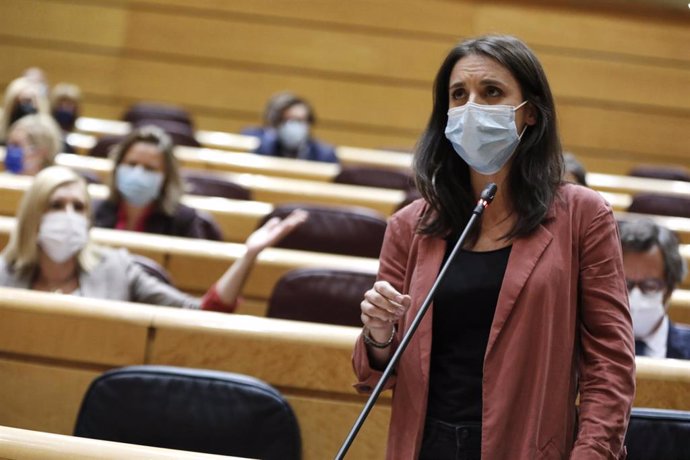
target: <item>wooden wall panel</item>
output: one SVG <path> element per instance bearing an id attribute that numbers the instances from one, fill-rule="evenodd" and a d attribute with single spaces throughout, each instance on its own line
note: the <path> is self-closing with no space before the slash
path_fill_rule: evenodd
<path id="1" fill-rule="evenodd" d="M 562 135 L 566 147 L 588 159 L 600 159 L 609 172 L 622 172 L 637 161 L 685 164 L 690 120 L 690 49 L 683 45 L 690 40 L 690 21 L 671 16 L 666 10 L 597 8 L 593 3 L 571 5 L 567 2 L 512 2 L 392 0 L 340 2 L 333 0 L 60 0 L 9 0 L 0 4 L 0 50 L 6 58 L 0 73 L 0 83 L 6 83 L 31 64 L 45 67 L 52 82 L 67 80 L 81 85 L 86 94 L 85 115 L 117 118 L 131 102 L 144 99 L 180 104 L 192 111 L 200 128 L 235 131 L 258 122 L 266 98 L 276 91 L 290 89 L 312 100 L 320 119 L 316 133 L 326 141 L 342 145 L 411 148 L 426 123 L 431 103 L 431 80 L 445 51 L 462 37 L 490 31 L 513 33 L 526 40 L 542 60 L 552 85 L 562 119 Z"/>
<path id="2" fill-rule="evenodd" d="M 207 62 L 200 65 L 242 67 L 259 72 L 314 75 L 321 79 L 364 80 L 380 85 L 385 82 L 390 85 L 426 87 L 449 48 L 449 43 L 424 41 L 412 36 L 379 36 L 352 30 L 297 28 L 289 24 L 249 22 L 242 18 L 183 16 L 162 9 L 158 12 L 133 11 L 126 45 L 127 49 L 148 51 L 178 59 L 182 61 L 207 57 Z"/>
<path id="3" fill-rule="evenodd" d="M 96 2 L 89 4 L 84 2 L 73 4 L 60 1 L 48 2 L 44 0 L 3 0 L 2 11 L 0 18 L 0 28 L 3 34 L 32 39 L 41 39 L 76 44 L 83 46 L 115 48 L 121 47 L 126 36 L 127 18 L 127 10 L 100 5 Z"/>
<path id="4" fill-rule="evenodd" d="M 647 16 L 625 14 L 625 12 L 607 13 L 562 7 L 557 5 L 550 7 L 510 4 L 510 1 L 499 4 L 485 4 L 478 8 L 474 17 L 475 33 L 501 32 L 515 35 L 523 39 L 538 50 L 561 48 L 563 53 L 589 54 L 593 56 L 606 54 L 609 58 L 645 60 L 651 64 L 667 59 L 665 65 L 672 66 L 680 61 L 690 62 L 690 48 L 682 44 L 690 42 L 690 28 L 685 24 L 656 20 Z M 621 6 L 621 10 L 629 6 Z"/>
<path id="5" fill-rule="evenodd" d="M 240 15 L 247 20 L 291 23 L 296 26 L 316 28 L 334 28 L 367 31 L 373 34 L 404 35 L 417 35 L 421 38 L 432 39 L 454 39 L 459 36 L 470 34 L 472 30 L 472 19 L 475 9 L 474 2 L 453 1 L 397 0 L 351 0 L 346 2 L 327 0 L 234 0 L 230 2 L 226 0 L 197 0 L 193 2 L 186 0 L 146 0 L 144 5 L 149 8 L 172 8 L 173 5 L 195 11 L 219 12 Z"/>

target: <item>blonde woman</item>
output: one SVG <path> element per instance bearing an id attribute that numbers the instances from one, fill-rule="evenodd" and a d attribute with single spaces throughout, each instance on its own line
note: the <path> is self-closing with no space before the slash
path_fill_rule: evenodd
<path id="1" fill-rule="evenodd" d="M 246 242 L 246 253 L 231 266 L 207 292 L 202 299 L 191 297 L 149 275 L 135 263 L 127 251 L 95 246 L 89 239 L 89 223 L 90 202 L 84 180 L 71 170 L 60 166 L 52 166 L 40 172 L 23 198 L 17 214 L 17 224 L 0 259 L 0 285 L 98 298 L 139 302 L 185 308 L 233 312 L 238 296 L 255 259 L 262 250 L 278 241 L 306 219 L 306 212 L 296 212 L 284 219 L 270 221 L 251 235 Z"/>
<path id="2" fill-rule="evenodd" d="M 150 125 L 135 129 L 115 147 L 111 154 L 114 165 L 110 183 L 110 193 L 108 199 L 98 206 L 94 214 L 94 226 L 185 237 L 204 238 L 207 234 L 204 228 L 204 222 L 195 210 L 180 203 L 183 187 L 176 158 L 173 153 L 173 141 L 161 128 Z"/>
<path id="3" fill-rule="evenodd" d="M 53 164 L 55 157 L 62 147 L 60 128 L 50 115 L 42 114 L 34 114 L 22 117 L 11 125 L 8 133 L 5 158 L 5 169 L 10 172 L 18 174 L 35 175 L 44 168 Z"/>
<path id="4" fill-rule="evenodd" d="M 12 81 L 6 88 L 3 103 L 3 110 L 0 116 L 0 142 L 5 143 L 9 128 L 12 124 L 24 116 L 36 113 L 46 114 L 50 114 L 49 102 L 41 87 L 31 80 L 25 77 L 21 77 Z"/>

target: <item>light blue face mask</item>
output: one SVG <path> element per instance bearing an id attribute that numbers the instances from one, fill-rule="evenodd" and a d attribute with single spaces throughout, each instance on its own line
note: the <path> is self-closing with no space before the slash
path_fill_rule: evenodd
<path id="1" fill-rule="evenodd" d="M 278 127 L 278 136 L 282 144 L 289 149 L 294 150 L 300 147 L 307 139 L 309 135 L 309 126 L 305 121 L 289 120 Z"/>
<path id="2" fill-rule="evenodd" d="M 135 166 L 121 164 L 117 167 L 116 174 L 116 185 L 117 189 L 127 202 L 137 207 L 142 207 L 146 206 L 155 200 L 159 196 L 162 186 L 164 177 L 162 173 L 157 171 L 148 171 L 139 165 Z"/>
<path id="3" fill-rule="evenodd" d="M 515 111 L 528 102 L 524 101 L 516 107 L 508 105 L 483 105 L 469 102 L 462 106 L 453 108 L 448 111 L 448 120 L 445 135 L 461 158 L 473 169 L 481 174 L 488 175 L 497 173 L 507 162 L 515 151 L 526 128 L 518 135 L 515 123 Z"/>

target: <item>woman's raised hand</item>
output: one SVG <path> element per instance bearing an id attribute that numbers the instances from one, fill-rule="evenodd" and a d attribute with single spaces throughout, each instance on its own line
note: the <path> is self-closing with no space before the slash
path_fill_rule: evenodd
<path id="1" fill-rule="evenodd" d="M 251 254 L 257 254 L 267 247 L 271 246 L 277 243 L 300 225 L 306 221 L 309 215 L 307 211 L 300 209 L 296 209 L 283 219 L 276 217 L 270 219 L 261 227 L 253 232 L 247 239 L 245 243 L 247 252 Z"/>

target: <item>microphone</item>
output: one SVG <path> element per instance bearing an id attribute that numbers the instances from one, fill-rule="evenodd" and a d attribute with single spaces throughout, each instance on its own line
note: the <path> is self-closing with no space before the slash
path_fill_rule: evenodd
<path id="1" fill-rule="evenodd" d="M 402 354 L 408 345 L 422 320 L 432 301 L 438 287 L 444 278 L 451 263 L 462 246 L 467 236 L 474 226 L 476 222 L 495 197 L 498 186 L 494 183 L 490 183 L 485 186 L 465 228 L 439 273 L 427 296 L 400 342 L 399 346 L 391 357 L 379 381 L 373 390 L 369 398 L 336 456 L 334 460 L 342 460 L 347 452 L 381 393 L 385 384 L 390 377 Z"/>

